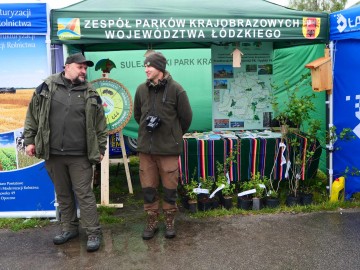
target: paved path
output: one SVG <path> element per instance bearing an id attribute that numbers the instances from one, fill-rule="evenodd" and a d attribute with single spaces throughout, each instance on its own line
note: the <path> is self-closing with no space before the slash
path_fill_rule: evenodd
<path id="1" fill-rule="evenodd" d="M 168 240 L 163 237 L 163 227 L 153 240 L 143 241 L 140 236 L 143 227 L 142 218 L 120 225 L 104 226 L 104 238 L 100 251 L 93 253 L 87 253 L 86 248 L 86 238 L 82 230 L 80 237 L 60 246 L 52 245 L 52 237 L 59 231 L 59 226 L 55 224 L 42 228 L 12 232 L 5 230 L 0 230 L 0 269 L 129 269 L 183 270 L 190 269 L 311 269 L 360 269 L 359 251 L 360 247 L 360 209 L 342 211 L 301 214 L 279 214 L 225 217 L 217 218 L 194 219 L 183 213 L 179 214 L 177 223 L 178 235 L 175 239 Z"/>

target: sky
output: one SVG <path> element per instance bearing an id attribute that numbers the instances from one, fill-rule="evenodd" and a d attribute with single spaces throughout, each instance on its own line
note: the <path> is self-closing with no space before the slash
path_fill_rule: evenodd
<path id="1" fill-rule="evenodd" d="M 21 1 L 17 0 L 0 0 L 0 3 L 19 3 L 42 2 L 47 2 L 51 8 L 60 8 L 82 1 L 80 0 L 25 0 Z M 269 0 L 267 1 L 272 2 L 280 5 L 287 6 L 289 1 L 287 0 Z M 351 6 L 360 0 L 348 0 L 348 4 L 345 6 L 347 7 Z"/>
<path id="2" fill-rule="evenodd" d="M 80 0 L 48 0 L 49 5 L 51 5 L 53 9 L 54 8 L 59 8 L 64 7 L 77 2 L 82 1 Z M 289 2 L 288 0 L 269 0 L 267 1 L 272 2 L 283 6 L 287 6 Z M 354 4 L 360 0 L 348 0 L 346 7 L 352 6 Z M 2 0 L 0 0 L 1 3 Z"/>

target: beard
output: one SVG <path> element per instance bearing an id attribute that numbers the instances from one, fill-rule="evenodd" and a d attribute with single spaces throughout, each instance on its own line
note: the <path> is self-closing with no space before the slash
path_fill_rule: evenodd
<path id="1" fill-rule="evenodd" d="M 84 82 L 86 80 L 83 79 L 79 76 L 77 77 L 73 80 L 73 84 L 80 84 Z"/>

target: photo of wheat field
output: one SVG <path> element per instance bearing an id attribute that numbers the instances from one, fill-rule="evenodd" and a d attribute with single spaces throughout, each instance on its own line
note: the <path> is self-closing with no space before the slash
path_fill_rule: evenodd
<path id="1" fill-rule="evenodd" d="M 25 154 L 24 147 L 20 147 L 17 138 L 21 137 L 20 133 L 23 127 L 27 109 L 34 90 L 35 89 L 24 89 L 20 90 L 18 89 L 14 95 L 9 93 L 0 95 L 0 138 L 2 137 L 6 138 L 11 134 L 13 138 L 12 143 L 0 144 L 0 171 L 7 171 L 27 167 L 42 161 L 34 157 L 30 157 Z"/>
<path id="2" fill-rule="evenodd" d="M 18 89 L 15 94 L 6 93 L 0 95 L 0 116 L 1 114 L 0 123 L 0 133 L 9 131 L 17 129 L 23 127 L 27 109 L 29 103 L 33 93 L 35 89 Z"/>

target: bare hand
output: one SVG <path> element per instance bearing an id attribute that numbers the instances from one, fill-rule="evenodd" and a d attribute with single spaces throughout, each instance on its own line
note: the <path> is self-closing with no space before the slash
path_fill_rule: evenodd
<path id="1" fill-rule="evenodd" d="M 100 163 L 103 159 L 104 155 L 100 155 Z"/>
<path id="2" fill-rule="evenodd" d="M 34 156 L 36 152 L 35 149 L 35 145 L 33 144 L 29 144 L 31 145 L 27 145 L 26 148 L 26 154 L 30 156 Z"/>

